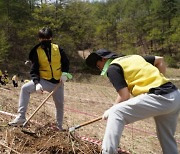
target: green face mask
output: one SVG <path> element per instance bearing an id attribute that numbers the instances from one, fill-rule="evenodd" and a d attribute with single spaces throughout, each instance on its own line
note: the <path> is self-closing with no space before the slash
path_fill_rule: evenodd
<path id="1" fill-rule="evenodd" d="M 112 59 L 108 59 L 105 64 L 102 70 L 100 75 L 105 76 L 107 76 L 107 68 L 108 70 L 110 63 L 114 60 Z"/>

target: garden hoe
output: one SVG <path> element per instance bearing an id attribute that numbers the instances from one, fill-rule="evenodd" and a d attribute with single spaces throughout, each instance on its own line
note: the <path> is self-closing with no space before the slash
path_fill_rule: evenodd
<path id="1" fill-rule="evenodd" d="M 92 120 L 85 122 L 76 126 L 69 128 L 69 131 L 70 133 L 76 130 L 77 129 L 87 125 L 93 123 L 102 119 L 102 115 L 101 117 L 96 118 Z"/>
<path id="2" fill-rule="evenodd" d="M 49 94 L 37 108 L 27 120 L 23 125 L 22 128 L 22 132 L 26 133 L 24 134 L 29 134 L 30 135 L 35 136 L 35 132 L 32 132 L 27 129 L 25 129 L 25 127 L 27 124 L 32 118 L 36 113 L 45 103 L 50 97 L 51 95 L 52 97 L 52 95 L 59 87 L 62 83 L 61 82 L 59 83 L 58 84 L 53 90 L 53 92 L 52 90 Z"/>

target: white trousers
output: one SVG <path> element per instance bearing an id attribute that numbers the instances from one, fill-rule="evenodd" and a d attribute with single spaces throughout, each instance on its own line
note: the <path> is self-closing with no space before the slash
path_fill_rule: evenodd
<path id="1" fill-rule="evenodd" d="M 33 81 L 29 81 L 29 82 L 24 84 L 21 88 L 19 100 L 19 104 L 18 113 L 19 113 L 21 117 L 25 118 L 25 116 L 27 109 L 30 97 L 30 94 L 36 91 L 35 89 L 35 85 Z M 56 114 L 57 126 L 60 128 L 58 129 L 62 129 L 63 118 L 64 112 L 64 85 L 62 82 L 62 84 L 56 91 L 52 96 L 55 103 L 56 109 Z M 44 90 L 50 92 L 54 89 L 57 84 L 54 84 L 50 82 L 43 79 L 40 79 L 40 84 L 42 85 L 43 89 Z"/>
<path id="2" fill-rule="evenodd" d="M 108 119 L 102 146 L 102 153 L 105 154 L 113 154 L 117 153 L 117 149 L 119 144 L 120 138 L 125 125 L 140 120 L 151 117 L 155 117 L 154 118 L 156 125 L 157 135 L 160 142 L 160 144 L 162 148 L 163 154 L 178 154 L 178 151 L 176 141 L 174 137 L 175 131 L 176 131 L 177 121 L 180 110 L 180 91 L 178 90 L 177 90 L 169 94 L 163 95 L 147 94 L 143 94 L 130 99 L 121 103 L 117 104 L 112 107 L 111 107 Z"/>

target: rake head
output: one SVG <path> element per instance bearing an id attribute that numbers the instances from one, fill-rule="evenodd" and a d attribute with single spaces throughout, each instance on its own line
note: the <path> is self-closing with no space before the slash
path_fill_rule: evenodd
<path id="1" fill-rule="evenodd" d="M 79 124 L 78 126 L 76 126 L 69 128 L 69 132 L 72 132 L 81 127 Z"/>

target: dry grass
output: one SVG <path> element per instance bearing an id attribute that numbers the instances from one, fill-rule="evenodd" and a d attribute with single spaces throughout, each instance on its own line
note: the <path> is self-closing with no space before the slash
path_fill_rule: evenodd
<path id="1" fill-rule="evenodd" d="M 36 123 L 30 123 L 30 130 L 34 131 L 38 134 L 38 138 L 22 133 L 21 129 L 17 128 L 6 127 L 8 122 L 14 118 L 3 114 L 0 118 L 0 153 L 44 153 L 50 154 L 51 153 L 78 153 L 93 154 L 100 153 L 99 147 L 95 144 L 90 144 L 90 142 L 85 142 L 81 140 L 83 137 L 97 141 L 102 141 L 106 124 L 106 121 L 102 120 L 83 127 L 75 131 L 75 135 L 80 137 L 81 139 L 75 140 L 70 137 L 68 132 L 58 132 L 51 130 L 49 125 L 55 123 L 54 112 L 55 108 L 51 97 L 44 106 L 37 113 L 32 120 L 36 121 Z M 87 75 L 87 78 L 83 78 L 80 73 L 74 76 L 74 81 L 65 83 L 65 106 L 64 127 L 67 128 L 74 126 L 93 119 L 101 115 L 108 108 L 112 105 L 117 94 L 107 79 L 103 78 L 103 79 L 99 76 L 91 76 Z M 120 145 L 122 149 L 129 151 L 134 154 L 136 153 L 141 154 L 145 153 L 150 154 L 152 153 L 157 154 L 162 153 L 155 132 L 155 125 L 153 119 L 149 118 L 126 126 L 122 136 Z M 16 114 L 17 110 L 20 87 L 15 88 L 10 84 L 5 87 L 0 87 L 0 110 Z M 34 93 L 31 97 L 27 115 L 30 115 L 48 94 L 46 92 L 42 95 Z M 179 70 L 168 70 L 169 77 L 173 76 L 175 78 L 179 77 L 180 73 Z M 180 123 L 178 123 L 177 130 L 175 136 L 178 142 L 179 151 L 180 153 Z M 175 81 L 179 88 L 180 81 Z"/>

